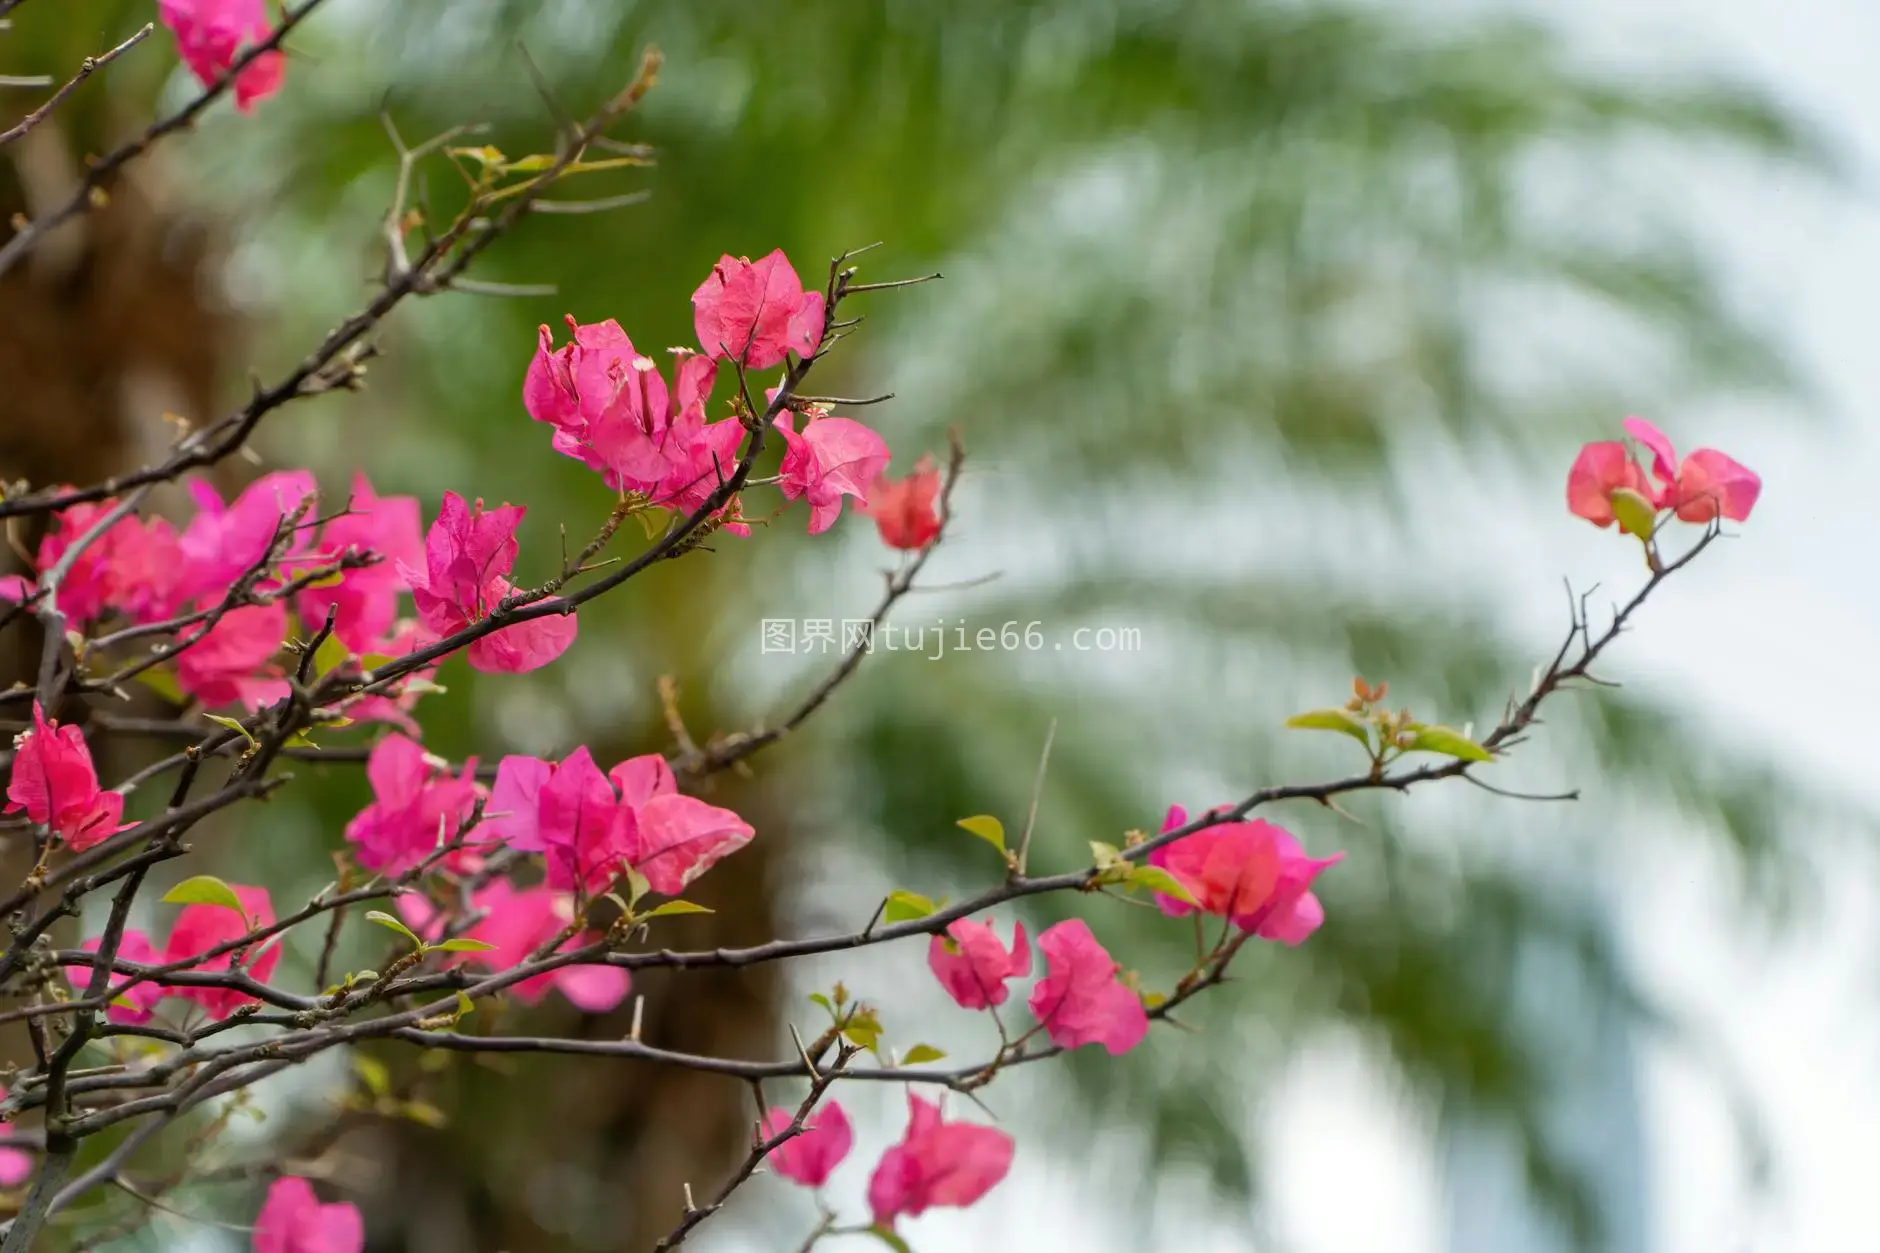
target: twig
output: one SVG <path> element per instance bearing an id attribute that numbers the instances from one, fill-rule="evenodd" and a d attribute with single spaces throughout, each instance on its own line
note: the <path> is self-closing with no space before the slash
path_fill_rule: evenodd
<path id="1" fill-rule="evenodd" d="M 22 137 L 38 125 L 58 107 L 69 94 L 94 72 L 108 64 L 152 34 L 155 24 L 147 23 L 126 40 L 104 53 L 84 59 L 74 76 L 59 88 L 48 100 L 5 131 L 0 131 L 0 148 Z"/>

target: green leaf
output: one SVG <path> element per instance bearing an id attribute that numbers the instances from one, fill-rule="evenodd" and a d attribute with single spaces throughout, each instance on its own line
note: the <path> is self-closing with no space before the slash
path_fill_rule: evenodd
<path id="1" fill-rule="evenodd" d="M 408 1119 L 434 1129 L 439 1129 L 448 1125 L 448 1118 L 442 1110 L 428 1102 L 415 1101 L 406 1103 L 403 1107 L 403 1113 Z"/>
<path id="2" fill-rule="evenodd" d="M 930 916 L 938 909 L 934 902 L 925 896 L 904 890 L 896 890 L 888 895 L 882 914 L 883 922 L 890 925 Z"/>
<path id="3" fill-rule="evenodd" d="M 456 952 L 467 952 L 488 951 L 498 947 L 489 943 L 466 937 L 458 937 L 433 945 L 427 945 L 426 948 L 431 951 Z"/>
<path id="4" fill-rule="evenodd" d="M 365 918 L 369 921 L 403 935 L 420 948 L 424 947 L 424 942 L 400 920 L 394 916 L 383 911 L 373 910 L 366 913 Z"/>
<path id="5" fill-rule="evenodd" d="M 946 1057 L 945 1052 L 930 1045 L 922 1043 L 913 1046 L 901 1060 L 903 1065 L 911 1065 L 940 1060 Z"/>
<path id="6" fill-rule="evenodd" d="M 843 1036 L 857 1047 L 873 1051 L 877 1048 L 882 1029 L 879 1019 L 872 1011 L 854 1013 L 847 1021 L 842 1032 Z"/>
<path id="7" fill-rule="evenodd" d="M 486 145 L 478 148 L 464 147 L 454 147 L 447 149 L 448 156 L 469 158 L 486 167 L 490 166 L 501 165 L 505 162 L 504 154 L 494 146 Z"/>
<path id="8" fill-rule="evenodd" d="M 635 516 L 639 521 L 649 539 L 655 539 L 664 534 L 671 524 L 672 518 L 671 512 L 663 508 L 649 507 L 636 512 Z"/>
<path id="9" fill-rule="evenodd" d="M 716 912 L 707 907 L 689 901 L 674 899 L 660 904 L 642 917 L 648 919 L 665 916 L 700 914 L 709 914 Z"/>
<path id="10" fill-rule="evenodd" d="M 313 667 L 316 676 L 323 676 L 344 665 L 352 658 L 352 652 L 334 635 L 328 635 L 314 652 Z"/>
<path id="11" fill-rule="evenodd" d="M 188 699 L 182 691 L 173 671 L 166 667 L 154 667 L 138 674 L 135 679 L 171 704 L 183 705 L 188 703 Z"/>
<path id="12" fill-rule="evenodd" d="M 629 886 L 629 906 L 636 905 L 650 890 L 650 884 L 646 877 L 630 866 L 626 868 L 625 876 Z"/>
<path id="13" fill-rule="evenodd" d="M 372 1057 L 360 1054 L 352 1057 L 353 1069 L 367 1089 L 376 1097 L 384 1097 L 389 1093 L 391 1085 L 389 1069 L 381 1062 Z"/>
<path id="14" fill-rule="evenodd" d="M 1196 904 L 1190 892 L 1176 877 L 1160 867 L 1148 865 L 1138 865 L 1132 871 L 1127 882 L 1129 886 L 1167 895 L 1189 904 Z"/>
<path id="15" fill-rule="evenodd" d="M 1493 760 L 1493 753 L 1457 731 L 1443 726 L 1416 725 L 1411 728 L 1412 738 L 1405 751 L 1418 751 L 1438 753 L 1465 761 L 1484 762 Z"/>
<path id="16" fill-rule="evenodd" d="M 959 820 L 956 825 L 990 844 L 1002 853 L 1006 851 L 1006 838 L 1002 823 L 996 818 L 989 815 L 979 815 Z"/>
<path id="17" fill-rule="evenodd" d="M 456 996 L 456 1005 L 458 1017 L 461 1018 L 473 1013 L 475 1008 L 474 1003 L 464 991 L 457 991 Z"/>
<path id="18" fill-rule="evenodd" d="M 836 1014 L 836 1010 L 829 998 L 820 993 L 811 993 L 808 998 L 813 1003 L 818 1005 L 830 1013 L 833 1018 Z"/>
<path id="19" fill-rule="evenodd" d="M 239 899 L 231 887 L 221 879 L 208 875 L 197 875 L 178 883 L 161 898 L 163 903 L 186 905 L 211 905 L 231 909 L 246 920 L 246 916 Z"/>
<path id="20" fill-rule="evenodd" d="M 506 171 L 510 173 L 536 173 L 551 168 L 556 158 L 550 154 L 533 154 L 526 157 L 516 159 L 506 164 Z"/>
<path id="21" fill-rule="evenodd" d="M 867 1233 L 876 1237 L 896 1253 L 914 1253 L 906 1241 L 891 1229 L 881 1226 L 874 1226 L 867 1229 Z"/>
<path id="22" fill-rule="evenodd" d="M 239 720 L 221 715 L 205 714 L 204 717 L 211 722 L 236 732 L 252 747 L 256 745 L 255 739 Z"/>
<path id="23" fill-rule="evenodd" d="M 1090 841 L 1089 845 L 1093 856 L 1094 866 L 1098 873 L 1095 882 L 1099 884 L 1124 883 L 1128 882 L 1136 867 L 1122 856 L 1122 852 L 1113 845 L 1099 841 Z"/>
<path id="24" fill-rule="evenodd" d="M 1613 514 L 1623 532 L 1645 539 L 1650 539 L 1656 527 L 1656 510 L 1646 497 L 1632 489 L 1619 488 L 1612 491 L 1610 501 Z"/>
<path id="25" fill-rule="evenodd" d="M 1371 740 L 1369 724 L 1351 712 L 1341 708 L 1327 708 L 1299 714 L 1287 719 L 1285 724 L 1287 728 L 1331 731 L 1348 735 L 1366 747 L 1368 752 L 1371 748 Z"/>

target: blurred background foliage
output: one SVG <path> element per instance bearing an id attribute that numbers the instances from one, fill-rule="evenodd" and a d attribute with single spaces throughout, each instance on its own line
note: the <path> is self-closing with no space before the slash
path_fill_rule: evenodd
<path id="1" fill-rule="evenodd" d="M 523 575 L 548 568 L 562 524 L 578 540 L 609 505 L 594 477 L 551 451 L 518 402 L 537 323 L 617 318 L 644 350 L 692 339 L 689 294 L 718 255 L 785 249 L 811 280 L 835 252 L 877 241 L 865 278 L 944 272 L 945 282 L 869 298 L 868 321 L 817 374 L 817 393 L 899 397 L 867 412 L 905 468 L 957 427 L 971 455 L 955 535 L 897 621 L 1138 629 L 1140 652 L 1000 651 L 874 658 L 809 729 L 720 790 L 755 814 L 764 851 L 725 863 L 706 897 L 729 907 L 698 938 L 856 923 L 885 886 L 963 892 L 991 871 L 952 819 L 987 811 L 1020 825 L 1049 725 L 1057 728 L 1040 806 L 1039 864 L 1069 867 L 1097 840 L 1282 779 L 1349 770 L 1349 754 L 1277 730 L 1294 710 L 1339 701 L 1358 671 L 1432 719 L 1488 726 L 1544 653 L 1533 632 L 1505 622 L 1455 536 L 1428 533 L 1428 494 L 1482 491 L 1487 529 L 1512 480 L 1541 484 L 1514 500 L 1550 515 L 1571 448 L 1668 399 L 1801 388 L 1768 328 L 1732 305 L 1679 212 L 1679 163 L 1702 157 L 1832 177 L 1833 155 L 1768 101 L 1728 81 L 1630 81 L 1581 63 L 1553 30 L 1477 8 L 1160 0 L 616 3 L 606 0 L 335 1 L 293 41 L 286 91 L 248 119 L 223 110 L 162 155 L 153 203 L 217 240 L 197 277 L 246 327 L 222 343 L 225 398 L 285 365 L 370 291 L 395 167 L 380 110 L 410 143 L 470 120 L 511 156 L 548 147 L 557 110 L 580 116 L 629 78 L 646 43 L 665 51 L 663 81 L 621 135 L 657 148 L 657 168 L 595 178 L 592 196 L 646 189 L 645 202 L 600 215 L 539 217 L 487 256 L 480 278 L 556 287 L 553 297 L 429 299 L 391 321 L 364 394 L 300 405 L 270 421 L 267 461 L 311 461 L 336 493 L 357 464 L 384 490 L 527 502 Z M 1257 1095 L 1308 1042 L 1343 1034 L 1390 1067 L 1417 1108 L 1512 1127 L 1535 1198 L 1587 1247 L 1601 1247 L 1602 1191 L 1551 1133 L 1544 1109 L 1572 1092 L 1579 1030 L 1532 1031 L 1514 1005 L 1529 951 L 1550 952 L 1631 1030 L 1674 1028 L 1635 984 L 1601 906 L 1613 844 L 1689 825 L 1739 859 L 1749 902 L 1780 906 L 1799 884 L 1791 823 L 1828 805 L 1665 704 L 1627 689 L 1568 702 L 1496 782 L 1586 793 L 1569 811 L 1469 791 L 1276 813 L 1316 851 L 1350 851 L 1324 885 L 1329 923 L 1306 947 L 1253 954 L 1244 980 L 1197 1011 L 1198 1038 L 1165 1037 L 1123 1062 L 1078 1056 L 1062 1081 L 1040 1075 L 1019 1134 L 1036 1151 L 1125 1146 L 1102 1186 L 1147 1230 L 1159 1178 L 1204 1176 L 1225 1219 L 1258 1226 Z M 368 1188 L 374 1248 L 642 1248 L 671 1221 L 680 1179 L 705 1177 L 738 1143 L 745 1096 L 565 1060 L 443 1076 L 401 1075 L 462 1128 L 359 1133 L 348 1182 Z M 525 681 L 450 669 L 421 712 L 429 745 L 454 757 L 595 743 L 598 758 L 669 746 L 653 684 L 671 673 L 697 735 L 760 722 L 829 663 L 759 654 L 758 619 L 863 616 L 888 555 L 856 518 L 811 545 L 795 512 L 755 538 L 671 564 L 594 607 L 568 660 Z M 317 887 L 364 783 L 333 768 L 233 850 L 280 896 Z M 128 0 L 31 3 L 0 45 L 9 70 L 58 72 L 153 14 Z M 165 43 L 128 57 L 61 118 L 63 143 L 86 152 L 190 91 Z M 739 1054 L 774 1052 L 803 991 L 733 980 L 673 989 L 670 1016 L 724 1014 L 695 1038 Z M 1152 981 L 1179 973 L 1191 938 L 1152 912 L 1090 909 L 1099 936 Z M 850 984 L 891 1006 L 919 964 L 911 950 Z M 455 171 L 431 162 L 422 193 L 437 222 L 462 193 Z M 1553 571 L 1488 570 L 1554 597 Z"/>

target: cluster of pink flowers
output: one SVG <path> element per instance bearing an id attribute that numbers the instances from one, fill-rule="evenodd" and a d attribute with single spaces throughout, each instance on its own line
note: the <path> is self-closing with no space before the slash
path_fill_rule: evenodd
<path id="1" fill-rule="evenodd" d="M 73 627 L 87 627 L 114 615 L 144 627 L 182 617 L 175 663 L 178 687 L 210 708 L 238 702 L 252 709 L 282 697 L 288 688 L 272 661 L 290 630 L 289 607 L 280 593 L 293 573 L 335 561 L 348 551 L 381 554 L 386 561 L 349 570 L 300 593 L 297 608 L 303 620 L 323 621 L 328 608 L 335 609 L 336 636 L 357 650 L 390 653 L 410 650 L 395 637 L 398 578 L 387 562 L 419 551 L 416 502 L 410 498 L 378 498 L 361 475 L 349 510 L 314 530 L 303 524 L 268 561 L 283 521 L 312 506 L 317 491 L 311 473 L 292 471 L 264 475 L 228 504 L 206 481 L 188 485 L 197 510 L 180 534 L 166 519 L 125 516 L 80 552 L 58 588 L 58 607 Z M 35 558 L 39 570 L 49 570 L 116 505 L 110 501 L 65 509 L 43 540 Z M 242 605 L 210 618 L 235 583 L 266 565 L 252 586 L 267 603 Z M 34 581 L 18 578 L 8 593 L 16 600 L 34 594 Z"/>
<path id="2" fill-rule="evenodd" d="M 603 775 L 583 746 L 557 764 L 529 756 L 507 756 L 500 764 L 490 803 L 490 831 L 513 849 L 545 854 L 550 887 L 596 893 L 629 868 L 643 876 L 652 890 L 675 897 L 719 860 L 749 843 L 755 831 L 735 813 L 678 792 L 671 770 L 659 755 L 646 755 L 622 761 Z"/>
<path id="3" fill-rule="evenodd" d="M 745 371 L 769 369 L 818 352 L 825 332 L 825 296 L 805 289 L 790 262 L 779 249 L 756 261 L 724 255 L 692 297 L 699 350 L 676 348 L 671 387 L 654 359 L 640 352 L 615 320 L 583 325 L 569 315 L 570 341 L 557 348 L 550 327 L 540 327 L 538 349 L 524 379 L 523 403 L 530 417 L 553 427 L 552 447 L 599 472 L 609 486 L 671 509 L 694 511 L 709 502 L 735 467 L 747 428 L 736 416 L 709 421 L 707 412 L 721 361 Z M 777 415 L 774 426 L 786 445 L 776 483 L 785 500 L 808 500 L 810 534 L 824 533 L 838 520 L 846 496 L 876 518 L 885 543 L 903 549 L 921 549 L 938 537 L 938 474 L 924 458 L 910 478 L 896 483 L 883 477 L 891 455 L 880 435 L 859 421 L 831 416 L 823 407 L 805 403 Z M 725 532 L 749 535 L 736 496 L 718 506 Z"/>
<path id="4" fill-rule="evenodd" d="M 970 1207 L 1007 1175 L 1015 1148 L 1011 1137 L 1002 1131 L 974 1123 L 945 1121 L 940 1107 L 910 1092 L 908 1125 L 902 1139 L 886 1150 L 871 1175 L 867 1195 L 875 1224 L 891 1229 L 899 1217 L 917 1217 L 931 1207 Z M 778 1174 L 806 1187 L 821 1188 L 852 1149 L 853 1135 L 849 1118 L 839 1102 L 829 1099 L 804 1119 L 803 1130 L 771 1151 L 766 1160 Z M 787 1108 L 771 1108 L 761 1123 L 762 1135 L 771 1140 L 790 1127 L 795 1116 Z"/>
<path id="5" fill-rule="evenodd" d="M 222 904 L 205 903 L 186 905 L 180 911 L 161 949 L 139 930 L 124 930 L 116 954 L 117 961 L 145 967 L 181 964 L 189 972 L 218 973 L 239 967 L 257 982 L 266 982 L 280 960 L 280 946 L 275 937 L 205 958 L 208 952 L 275 924 L 275 916 L 268 891 L 260 886 L 229 885 L 240 905 L 239 911 Z M 150 1022 L 161 999 L 172 996 L 194 1004 L 214 1019 L 221 1020 L 253 998 L 238 990 L 222 987 L 141 982 L 115 993 L 105 1015 L 111 1021 L 135 1025 Z M 80 995 L 89 987 L 94 968 L 74 965 L 67 970 L 68 980 Z M 88 952 L 98 952 L 102 938 L 94 936 L 81 947 Z M 110 986 L 117 989 L 124 980 L 115 975 Z"/>
<path id="6" fill-rule="evenodd" d="M 1162 911 L 1175 917 L 1199 910 L 1225 919 L 1244 932 L 1297 945 L 1323 922 L 1323 909 L 1309 890 L 1315 877 L 1342 857 L 1310 858 L 1291 834 L 1270 822 L 1223 822 L 1155 849 L 1147 860 L 1176 879 L 1188 898 L 1156 892 Z M 867 1192 L 875 1225 L 886 1228 L 935 1206 L 967 1206 L 979 1200 L 1008 1173 L 1014 1149 L 1010 1137 L 993 1128 L 944 1120 L 939 1107 L 910 1092 L 910 1118 L 904 1138 L 886 1151 L 871 1176 Z M 1047 970 L 1029 994 L 1029 1008 L 1051 1043 L 1067 1050 L 1098 1043 L 1114 1055 L 1129 1051 L 1145 1038 L 1149 1020 L 1142 996 L 1084 921 L 1075 918 L 1055 924 L 1036 938 Z M 1023 925 L 1015 923 L 1009 948 L 988 924 L 957 918 L 929 942 L 928 965 L 944 990 L 964 1009 L 992 1010 L 1009 1000 L 1009 982 L 1032 973 L 1031 946 Z M 853 1146 L 853 1128 L 840 1103 L 831 1099 L 806 1116 L 802 1131 L 768 1153 L 774 1171 L 804 1187 L 821 1188 Z M 793 1123 L 791 1111 L 775 1107 L 760 1125 L 765 1138 L 775 1138 Z M 1165 834 L 1187 824 L 1186 811 L 1175 806 L 1164 821 Z"/>
<path id="7" fill-rule="evenodd" d="M 1711 523 L 1720 517 L 1734 521 L 1746 521 L 1760 494 L 1761 477 L 1721 452 L 1706 448 L 1696 450 L 1679 462 L 1670 442 L 1656 426 L 1640 417 L 1627 417 L 1622 426 L 1652 457 L 1650 475 L 1624 441 L 1602 441 L 1585 444 L 1570 470 L 1567 487 L 1568 510 L 1604 529 L 1620 518 L 1614 507 L 1630 500 L 1641 514 L 1669 511 L 1685 522 Z"/>
<path id="8" fill-rule="evenodd" d="M 368 757 L 366 773 L 376 798 L 350 821 L 344 833 L 360 866 L 394 876 L 415 868 L 470 817 L 480 792 L 475 776 L 475 760 L 468 761 L 460 775 L 453 776 L 406 735 L 395 733 L 382 738 Z M 466 868 L 465 859 L 460 856 L 452 868 Z"/>
<path id="9" fill-rule="evenodd" d="M 1148 1019 L 1140 995 L 1120 977 L 1123 971 L 1082 920 L 1072 919 L 1055 924 L 1039 935 L 1037 944 L 1046 961 L 1046 973 L 1033 988 L 1028 1006 L 1053 1044 L 1069 1049 L 1096 1042 L 1115 1055 L 1133 1049 L 1147 1033 Z M 929 942 L 928 965 L 945 991 L 963 1008 L 990 1010 L 1004 1003 L 1009 996 L 1008 981 L 1031 973 L 1032 961 L 1023 924 L 1015 924 L 1011 949 L 1000 943 L 991 925 L 958 918 Z"/>
<path id="10" fill-rule="evenodd" d="M 470 897 L 471 915 L 477 920 L 462 931 L 464 937 L 490 947 L 458 956 L 454 960 L 492 970 L 508 969 L 528 959 L 568 926 L 574 916 L 574 896 L 542 885 L 519 889 L 506 879 L 497 879 L 476 890 Z M 606 966 L 565 965 L 513 984 L 508 992 L 524 1005 L 538 1005 L 551 990 L 559 991 L 573 1005 L 588 1013 L 603 1013 L 619 1006 L 630 990 L 630 978 L 626 970 Z M 399 897 L 398 906 L 402 919 L 426 941 L 442 939 L 447 917 L 425 898 L 410 894 Z M 558 946 L 558 950 L 590 943 L 597 937 L 591 934 L 576 934 Z"/>
<path id="11" fill-rule="evenodd" d="M 481 823 L 464 832 L 464 846 L 437 860 L 440 873 L 472 873 L 492 847 L 542 855 L 545 879 L 538 887 L 520 888 L 501 878 L 477 888 L 469 899 L 472 920 L 462 934 L 492 947 L 455 958 L 499 969 L 521 962 L 570 925 L 580 898 L 597 896 L 631 870 L 654 892 L 676 897 L 703 873 L 754 838 L 754 829 L 735 813 L 679 792 L 670 767 L 658 754 L 631 758 L 603 773 L 583 746 L 557 763 L 521 754 L 504 757 L 488 792 L 476 782 L 474 761 L 454 775 L 404 735 L 391 734 L 374 747 L 366 767 L 376 798 L 349 823 L 345 833 L 362 867 L 398 875 L 418 868 L 484 806 Z M 556 988 L 578 1007 L 597 1013 L 618 1005 L 630 987 L 625 971 L 603 966 L 566 966 L 519 983 L 512 991 L 527 1004 Z M 397 903 L 407 923 L 426 939 L 441 936 L 447 917 L 422 897 L 405 895 Z M 594 937 L 573 936 L 563 946 L 587 943 Z"/>
<path id="12" fill-rule="evenodd" d="M 526 510 L 509 504 L 490 511 L 448 492 L 433 525 L 421 536 L 418 502 L 412 497 L 380 497 L 362 474 L 356 477 L 347 507 L 316 527 L 306 521 L 282 542 L 277 536 L 284 519 L 311 514 L 318 493 L 311 473 L 292 471 L 264 475 L 228 504 L 204 481 L 189 484 L 197 511 L 180 534 L 166 519 L 124 516 L 82 551 L 60 584 L 57 604 L 69 623 L 80 629 L 114 616 L 145 626 L 177 621 L 177 687 L 209 708 L 238 703 L 254 710 L 286 695 L 287 685 L 274 658 L 297 624 L 304 633 L 333 616 L 335 638 L 355 654 L 399 657 L 482 620 L 515 589 L 509 578 L 519 552 L 515 531 Z M 464 652 L 471 667 L 488 672 L 521 673 L 544 666 L 567 650 L 578 632 L 574 616 L 546 615 L 481 635 Z M 54 566 L 114 505 L 110 501 L 64 510 L 39 547 L 36 564 L 42 572 Z M 356 720 L 388 720 L 410 730 L 409 700 L 374 696 L 347 709 Z M 232 586 L 259 569 L 251 587 L 263 603 L 219 609 Z M 0 597 L 19 602 L 37 593 L 35 580 L 14 575 L 0 585 Z M 350 557 L 376 557 L 306 586 L 305 573 Z M 399 618 L 400 598 L 409 591 L 418 618 Z M 291 598 L 285 592 L 298 573 L 301 586 Z"/>
<path id="13" fill-rule="evenodd" d="M 1219 823 L 1151 851 L 1147 862 L 1170 873 L 1188 893 L 1188 899 L 1158 892 L 1154 894 L 1163 912 L 1173 917 L 1199 911 L 1226 919 L 1243 931 L 1296 946 L 1323 922 L 1323 909 L 1309 888 L 1319 873 L 1343 857 L 1310 858 L 1289 831 L 1265 821 Z M 1052 1043 L 1067 1049 L 1095 1043 L 1118 1055 L 1140 1043 L 1149 1025 L 1141 997 L 1121 975 L 1121 969 L 1083 921 L 1074 919 L 1056 924 L 1038 937 L 1037 945 L 1046 962 L 1046 973 L 1033 988 L 1028 1005 Z M 959 918 L 929 942 L 929 967 L 948 994 L 965 1009 L 990 1009 L 1006 1002 L 1008 981 L 1031 973 L 1031 957 L 1024 928 L 1017 923 L 1010 949 L 1000 942 L 990 925 Z M 1164 822 L 1164 833 L 1187 824 L 1186 811 L 1174 806 Z"/>

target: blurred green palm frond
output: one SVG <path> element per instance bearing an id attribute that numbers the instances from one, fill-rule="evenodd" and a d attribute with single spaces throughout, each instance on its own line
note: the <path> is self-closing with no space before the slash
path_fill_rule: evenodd
<path id="1" fill-rule="evenodd" d="M 1089 0 L 720 4 L 489 1 L 361 7 L 306 30 L 290 73 L 306 83 L 239 127 L 221 118 L 189 152 L 213 194 L 254 205 L 246 270 L 278 311 L 272 352 L 286 359 L 363 291 L 392 170 L 378 104 L 412 140 L 475 118 L 512 154 L 542 146 L 552 120 L 515 43 L 575 113 L 620 85 L 646 41 L 666 51 L 664 80 L 627 132 L 659 149 L 658 168 L 597 180 L 594 196 L 646 187 L 650 200 L 617 213 L 538 220 L 478 265 L 484 278 L 558 284 L 554 299 L 429 301 L 396 328 L 360 417 L 296 423 L 297 438 L 338 465 L 360 420 L 389 440 L 382 490 L 459 490 L 538 503 L 534 541 L 607 507 L 593 476 L 551 456 L 516 396 L 538 323 L 615 316 L 643 346 L 690 340 L 688 294 L 718 255 L 786 248 L 808 277 L 840 249 L 881 239 L 870 276 L 944 270 L 947 283 L 877 301 L 817 383 L 831 394 L 891 387 L 901 399 L 870 412 L 903 462 L 957 425 L 974 459 L 950 572 L 1022 571 L 937 609 L 947 619 L 1139 626 L 1152 650 L 1095 670 L 1021 652 L 871 661 L 807 735 L 757 765 L 809 793 L 839 796 L 846 831 L 905 881 L 985 876 L 984 850 L 946 825 L 972 812 L 1022 818 L 1048 721 L 1060 724 L 1041 810 L 1040 864 L 1073 865 L 1087 841 L 1154 826 L 1171 800 L 1199 807 L 1302 772 L 1348 772 L 1353 762 L 1278 733 L 1287 713 L 1336 701 L 1353 671 L 1401 685 L 1433 719 L 1488 724 L 1540 655 L 1389 525 L 1417 506 L 1404 468 L 1434 447 L 1500 459 L 1552 486 L 1573 443 L 1635 407 L 1800 384 L 1768 329 L 1736 307 L 1678 201 L 1677 163 L 1718 158 L 1826 178 L 1836 159 L 1812 133 L 1752 89 L 1711 79 L 1641 84 L 1584 66 L 1556 32 L 1532 24 L 1312 3 Z M 1596 1209 L 1547 1142 L 1551 1042 L 1522 1038 L 1505 1011 L 1521 943 L 1566 951 L 1605 1003 L 1648 1023 L 1656 1017 L 1599 914 L 1551 882 L 1561 860 L 1531 857 L 1530 825 L 1558 846 L 1595 845 L 1620 812 L 1671 815 L 1728 850 L 1765 903 L 1795 886 L 1797 815 L 1846 818 L 1759 758 L 1723 747 L 1671 706 L 1631 692 L 1583 697 L 1558 711 L 1517 767 L 1588 795 L 1564 818 L 1467 790 L 1438 802 L 1354 801 L 1362 827 L 1313 811 L 1279 813 L 1315 848 L 1353 852 L 1324 884 L 1329 924 L 1304 948 L 1251 955 L 1246 979 L 1197 1010 L 1196 1061 L 1074 1059 L 1087 1093 L 1131 1093 L 1090 1107 L 1140 1128 L 1158 1159 L 1201 1168 L 1230 1199 L 1252 1189 L 1259 1154 L 1220 1083 L 1251 1089 L 1317 1032 L 1355 1031 L 1431 1106 L 1485 1110 L 1519 1131 L 1536 1188 L 1587 1233 Z M 854 546 L 799 543 L 780 531 L 693 561 L 586 617 L 638 683 L 666 669 L 755 715 L 721 649 L 756 647 L 756 618 L 834 558 L 865 566 L 866 521 L 844 520 Z M 1145 910 L 1104 911 L 1099 932 L 1130 965 L 1178 974 L 1191 939 Z M 519 734 L 460 672 L 445 722 Z M 596 715 L 544 684 L 542 702 L 578 724 Z M 427 194 L 449 203 L 451 171 L 432 169 Z"/>

